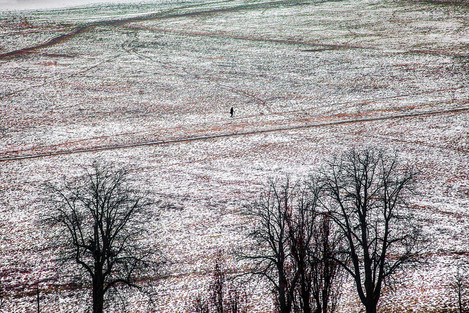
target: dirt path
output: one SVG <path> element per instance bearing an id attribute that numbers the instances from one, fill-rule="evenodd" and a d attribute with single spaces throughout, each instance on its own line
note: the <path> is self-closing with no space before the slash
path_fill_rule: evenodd
<path id="1" fill-rule="evenodd" d="M 10 58 L 22 55 L 37 50 L 55 45 L 63 42 L 79 34 L 88 30 L 92 26 L 79 26 L 69 33 L 61 35 L 57 37 L 53 38 L 46 42 L 35 46 L 24 48 L 1 54 L 0 55 L 0 59 Z"/>
<path id="2" fill-rule="evenodd" d="M 232 7 L 216 8 L 214 9 L 200 10 L 193 12 L 178 13 L 177 11 L 187 9 L 198 7 L 204 7 L 208 5 L 227 3 L 230 1 L 220 1 L 194 5 L 181 6 L 164 12 L 152 13 L 126 18 L 113 20 L 109 20 L 93 22 L 80 25 L 70 32 L 53 38 L 43 43 L 37 45 L 16 50 L 0 54 L 0 60 L 17 57 L 34 51 L 56 45 L 99 26 L 116 26 L 134 22 L 158 19 L 186 17 L 204 15 L 206 15 L 243 10 L 264 9 L 279 6 L 289 6 L 304 5 L 308 3 L 304 1 L 291 1 L 287 0 L 283 1 L 277 1 L 246 5 L 240 5 Z"/>
<path id="3" fill-rule="evenodd" d="M 121 26 L 130 23 L 150 20 L 174 18 L 199 16 L 240 11 L 266 9 L 278 7 L 309 5 L 310 2 L 299 0 L 282 0 L 260 3 L 239 5 L 230 7 L 225 7 L 200 10 L 189 12 L 178 12 L 181 10 L 197 8 L 202 8 L 211 5 L 228 3 L 231 1 L 219 1 L 178 7 L 162 12 L 144 14 L 127 18 L 92 22 L 79 25 L 69 33 L 58 36 L 40 44 L 0 54 L 0 60 L 17 57 L 34 51 L 59 44 L 89 30 L 99 26 Z M 284 39 L 257 38 L 253 38 L 245 36 L 232 36 L 228 34 L 224 35 L 207 33 L 194 33 L 189 30 L 180 33 L 191 36 L 225 37 L 234 39 L 254 41 L 270 42 L 308 46 L 312 48 L 302 51 L 309 52 L 307 51 L 315 52 L 324 50 L 351 49 L 381 50 L 380 48 L 371 46 L 361 46 L 342 44 L 315 43 Z M 463 57 L 469 57 L 469 54 L 463 54 L 454 52 L 426 50 L 413 50 L 401 52 L 404 53 L 425 54 Z M 131 27 L 134 29 L 139 29 L 139 27 Z M 167 30 L 158 30 L 161 31 L 169 31 Z"/>
<path id="4" fill-rule="evenodd" d="M 103 146 L 97 146 L 86 148 L 43 153 L 31 154 L 19 156 L 10 156 L 0 157 L 0 162 L 17 161 L 22 160 L 64 155 L 114 150 L 123 149 L 135 148 L 147 146 L 155 146 L 186 142 L 201 141 L 215 139 L 253 135 L 277 132 L 323 127 L 334 126 L 346 124 L 364 123 L 369 122 L 390 120 L 448 114 L 467 112 L 469 111 L 469 107 L 463 107 L 453 109 L 402 114 L 380 117 L 374 117 L 359 119 L 353 119 L 330 122 L 309 124 L 294 126 L 276 127 L 260 130 L 249 130 L 247 131 L 205 135 L 190 137 L 184 137 L 166 140 L 146 141 L 132 143 Z"/>

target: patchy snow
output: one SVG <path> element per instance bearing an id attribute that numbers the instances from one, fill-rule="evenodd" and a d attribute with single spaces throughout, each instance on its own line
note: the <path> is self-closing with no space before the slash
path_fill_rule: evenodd
<path id="1" fill-rule="evenodd" d="M 35 309 L 35 284 L 40 280 L 43 310 L 58 312 L 84 311 L 89 292 L 65 288 L 55 272 L 55 251 L 46 247 L 45 231 L 38 226 L 38 219 L 50 209 L 44 204 L 43 183 L 79 175 L 82 167 L 98 157 L 131 168 L 135 184 L 161 200 L 155 208 L 161 219 L 148 227 L 155 234 L 144 240 L 160 245 L 172 263 L 168 277 L 158 282 L 158 312 L 186 312 L 193 298 L 205 289 L 218 248 L 227 252 L 227 267 L 234 269 L 241 265 L 228 253 L 246 245 L 244 236 L 250 224 L 242 212 L 244 204 L 255 198 L 267 178 L 280 176 L 305 177 L 332 156 L 354 146 L 373 145 L 396 150 L 403 159 L 421 170 L 417 194 L 411 201 L 418 223 L 432 241 L 427 263 L 405 274 L 404 284 L 384 293 L 380 308 L 387 312 L 421 312 L 450 310 L 456 306 L 449 287 L 458 261 L 469 255 L 469 124 L 467 39 L 469 35 L 467 7 L 445 6 L 400 1 L 282 2 L 248 1 L 208 2 L 204 1 L 170 2 L 135 5 L 108 5 L 67 10 L 9 12 L 0 16 L 0 54 L 33 46 L 67 33 L 83 23 L 157 13 L 151 20 L 95 26 L 58 44 L 0 60 L 0 179 L 0 235 L 2 248 L 0 285 L 7 289 L 4 312 L 26 312 Z M 257 288 L 252 284 L 251 312 L 269 312 L 272 300 L 267 287 Z M 346 283 L 341 306 L 343 312 L 358 312 L 361 307 L 350 282 Z M 141 310 L 142 296 L 127 294 L 133 312 Z M 55 155 L 15 160 L 11 157 L 27 157 L 46 153 Z M 234 107 L 235 117 L 230 119 L 229 108 Z"/>

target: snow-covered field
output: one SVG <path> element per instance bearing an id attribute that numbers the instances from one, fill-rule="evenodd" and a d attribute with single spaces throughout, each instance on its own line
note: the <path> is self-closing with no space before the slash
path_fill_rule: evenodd
<path id="1" fill-rule="evenodd" d="M 243 205 L 255 197 L 267 178 L 285 175 L 301 178 L 315 171 L 325 160 L 351 147 L 372 145 L 398 151 L 403 159 L 421 170 L 417 194 L 411 201 L 420 225 L 431 240 L 427 263 L 406 274 L 403 286 L 384 294 L 380 306 L 383 312 L 447 312 L 455 309 L 456 301 L 450 287 L 459 261 L 469 256 L 469 7 L 418 2 L 373 0 L 317 2 L 313 1 L 178 1 L 163 0 L 141 4 L 112 4 L 56 10 L 0 12 L 0 272 L 0 285 L 6 292 L 0 310 L 7 312 L 27 312 L 36 311 L 36 286 L 39 280 L 42 312 L 71 312 L 84 310 L 87 291 L 72 290 L 55 279 L 55 251 L 45 248 L 44 230 L 37 225 L 40 216 L 47 213 L 42 187 L 45 182 L 59 183 L 63 178 L 77 175 L 97 157 L 131 168 L 135 183 L 161 200 L 155 210 L 161 211 L 160 223 L 152 225 L 153 236 L 145 239 L 160 245 L 172 263 L 169 277 L 158 283 L 158 312 L 186 312 L 192 298 L 205 288 L 218 248 L 225 250 L 228 268 L 237 268 L 230 253 L 245 244 L 244 234 L 250 222 L 241 214 Z M 252 297 L 251 312 L 270 312 L 271 295 L 257 292 Z M 342 300 L 342 312 L 357 312 L 361 309 L 350 284 Z M 30 49 L 83 26 L 83 30 L 54 44 Z M 144 311 L 137 296 L 129 295 L 132 311 Z M 235 117 L 230 119 L 229 108 L 234 107 Z M 23 53 L 6 54 L 23 49 Z"/>

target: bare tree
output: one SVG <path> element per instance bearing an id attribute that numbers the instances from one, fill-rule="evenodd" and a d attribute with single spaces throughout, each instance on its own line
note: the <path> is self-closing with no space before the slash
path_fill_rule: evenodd
<path id="1" fill-rule="evenodd" d="M 311 298 L 313 290 L 313 284 L 314 268 L 317 264 L 316 257 L 312 252 L 314 249 L 312 245 L 316 235 L 315 228 L 319 215 L 314 206 L 315 198 L 311 201 L 305 197 L 303 193 L 299 198 L 295 206 L 290 208 L 285 216 L 286 223 L 288 227 L 288 247 L 298 276 L 296 290 L 299 298 L 295 304 L 297 309 L 301 309 L 303 313 L 312 313 Z"/>
<path id="2" fill-rule="evenodd" d="M 408 196 L 411 191 L 415 176 L 413 171 L 400 166 L 396 155 L 388 155 L 377 149 L 370 148 L 363 150 L 352 150 L 331 161 L 323 172 L 324 180 L 324 186 L 328 196 L 324 203 L 327 208 L 330 217 L 344 237 L 343 259 L 336 259 L 353 278 L 361 301 L 365 305 L 367 313 L 374 313 L 381 295 L 382 287 L 400 269 L 406 264 L 416 260 L 418 244 L 421 238 L 419 231 L 406 202 Z"/>
<path id="3" fill-rule="evenodd" d="M 254 261 L 252 273 L 264 277 L 273 285 L 276 298 L 276 303 L 280 312 L 300 311 L 305 313 L 318 312 L 334 312 L 338 291 L 336 281 L 339 276 L 340 270 L 338 263 L 332 258 L 338 242 L 331 231 L 331 225 L 330 218 L 318 210 L 323 188 L 317 184 L 311 184 L 311 180 L 308 188 L 303 182 L 293 183 L 287 178 L 281 182 L 270 180 L 258 200 L 247 206 L 248 214 L 254 218 L 256 224 L 249 236 L 255 241 L 255 247 L 250 253 L 243 257 Z"/>
<path id="4" fill-rule="evenodd" d="M 145 246 L 141 241 L 145 236 L 145 224 L 152 212 L 148 211 L 152 201 L 130 186 L 127 171 L 123 169 L 115 169 L 110 165 L 101 165 L 95 161 L 91 170 L 81 177 L 66 182 L 60 187 L 48 186 L 49 194 L 48 203 L 52 213 L 43 220 L 51 232 L 55 233 L 54 240 L 58 242 L 62 256 L 63 266 L 72 263 L 77 264 L 85 273 L 92 285 L 93 313 L 103 313 L 105 296 L 111 291 L 123 287 L 130 287 L 141 288 L 140 282 L 145 279 L 153 279 L 157 276 L 160 263 L 156 261 L 155 249 Z"/>
<path id="5" fill-rule="evenodd" d="M 216 256 L 212 279 L 206 293 L 208 296 L 200 296 L 195 299 L 190 310 L 196 313 L 246 313 L 248 309 L 246 292 L 240 290 L 240 286 L 232 279 L 227 278 L 227 271 L 225 267 L 222 250 L 219 250 Z"/>
<path id="6" fill-rule="evenodd" d="M 211 301 L 215 308 L 215 313 L 222 313 L 227 310 L 224 310 L 224 304 L 226 289 L 226 274 L 222 266 L 222 254 L 220 250 L 217 253 L 215 265 L 214 270 L 212 283 L 210 287 L 211 291 Z"/>
<path id="7" fill-rule="evenodd" d="M 253 231 L 248 236 L 255 241 L 255 249 L 242 257 L 250 260 L 254 262 L 252 273 L 267 279 L 273 285 L 276 298 L 276 303 L 280 312 L 285 313 L 291 312 L 294 300 L 294 295 L 296 286 L 298 279 L 298 274 L 291 256 L 289 249 L 289 233 L 287 221 L 287 217 L 290 213 L 290 209 L 293 205 L 294 196 L 291 193 L 295 192 L 295 187 L 291 185 L 290 180 L 287 178 L 284 183 L 279 183 L 270 179 L 267 185 L 260 195 L 258 200 L 247 206 L 247 214 L 254 218 L 255 224 Z"/>
<path id="8" fill-rule="evenodd" d="M 322 196 L 322 188 L 318 183 L 316 179 L 312 178 L 309 183 L 309 188 L 302 190 L 298 195 L 294 205 L 287 216 L 287 221 L 289 233 L 289 247 L 298 275 L 297 290 L 298 298 L 296 306 L 304 313 L 315 312 L 319 313 L 334 312 L 337 304 L 339 292 L 337 281 L 342 273 L 339 264 L 333 259 L 340 240 L 332 230 L 331 219 L 325 214 L 319 210 L 319 203 Z"/>
<path id="9" fill-rule="evenodd" d="M 468 264 L 459 263 L 457 268 L 457 272 L 455 276 L 451 287 L 452 287 L 457 297 L 457 303 L 458 313 L 465 313 L 469 312 L 469 287 Z"/>
<path id="10" fill-rule="evenodd" d="M 312 261 L 310 266 L 312 270 L 312 293 L 315 303 L 315 308 L 314 312 L 319 313 L 331 313 L 336 311 L 341 292 L 341 288 L 340 283 L 343 277 L 343 272 L 341 266 L 336 260 L 344 257 L 338 254 L 342 240 L 341 235 L 333 231 L 334 227 L 328 214 L 321 214 L 319 222 L 315 226 L 315 232 L 314 240 L 311 246 L 309 254 L 312 256 Z"/>

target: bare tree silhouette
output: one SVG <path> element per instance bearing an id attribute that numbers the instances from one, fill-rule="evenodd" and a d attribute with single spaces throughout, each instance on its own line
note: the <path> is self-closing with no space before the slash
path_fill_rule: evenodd
<path id="1" fill-rule="evenodd" d="M 400 165 L 396 155 L 389 155 L 380 150 L 372 148 L 361 150 L 352 150 L 329 162 L 328 167 L 323 171 L 324 187 L 328 196 L 324 203 L 330 217 L 337 226 L 344 239 L 344 248 L 341 253 L 343 258 L 336 259 L 342 266 L 354 279 L 358 294 L 368 313 L 375 313 L 378 302 L 381 295 L 382 287 L 399 269 L 417 259 L 421 234 L 412 216 L 411 211 L 406 202 L 409 195 L 413 190 L 413 183 L 416 177 L 414 171 Z"/>
<path id="2" fill-rule="evenodd" d="M 125 287 L 141 288 L 141 282 L 146 279 L 153 279 L 157 277 L 161 264 L 158 260 L 157 251 L 154 247 L 146 247 L 141 241 L 145 234 L 145 222 L 152 213 L 149 209 L 152 202 L 140 192 L 131 187 L 128 180 L 128 172 L 123 169 L 115 169 L 110 165 L 102 165 L 95 161 L 91 170 L 77 179 L 70 180 L 59 187 L 48 185 L 49 194 L 48 204 L 52 210 L 51 214 L 45 218 L 43 222 L 54 235 L 55 244 L 59 243 L 61 254 L 62 266 L 77 264 L 84 272 L 92 287 L 93 313 L 103 313 L 105 296 L 110 291 Z"/>

